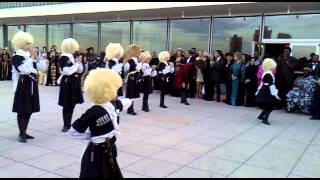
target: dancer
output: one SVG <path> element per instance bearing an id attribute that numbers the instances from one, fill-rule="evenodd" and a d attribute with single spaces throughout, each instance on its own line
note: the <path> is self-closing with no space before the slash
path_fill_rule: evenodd
<path id="1" fill-rule="evenodd" d="M 63 118 L 64 124 L 61 132 L 67 132 L 70 128 L 74 109 L 77 104 L 81 104 L 84 102 L 82 94 L 81 85 L 81 77 L 77 74 L 83 72 L 83 66 L 81 62 L 81 57 L 74 58 L 73 54 L 80 48 L 78 42 L 71 38 L 62 40 L 61 49 L 62 53 L 59 61 L 59 65 L 61 69 L 61 75 L 57 81 L 60 86 L 59 100 L 58 104 L 63 107 Z"/>
<path id="2" fill-rule="evenodd" d="M 167 107 L 164 103 L 165 95 L 167 92 L 169 80 L 169 73 L 173 73 L 174 71 L 174 63 L 170 62 L 166 62 L 169 60 L 170 56 L 169 52 L 167 51 L 163 51 L 159 53 L 158 57 L 160 61 L 158 69 L 159 71 L 161 93 L 160 94 L 160 107 L 163 108 L 167 108 Z"/>
<path id="3" fill-rule="evenodd" d="M 105 67 L 112 70 L 116 72 L 121 76 L 122 75 L 123 65 L 124 64 L 119 61 L 121 59 L 124 53 L 124 51 L 120 43 L 109 43 L 107 47 L 106 45 L 105 52 L 106 54 L 105 59 L 106 65 Z M 122 87 L 120 87 L 117 94 L 119 97 L 123 96 L 123 91 Z"/>
<path id="4" fill-rule="evenodd" d="M 148 112 L 150 111 L 148 103 L 148 98 L 150 93 L 151 95 L 152 91 L 152 84 L 151 77 L 155 77 L 157 75 L 157 71 L 156 73 L 155 69 L 150 68 L 149 63 L 151 59 L 151 54 L 148 52 L 144 52 L 142 53 L 141 53 L 139 58 L 142 63 L 141 72 L 142 72 L 142 76 L 141 87 L 140 86 L 141 91 L 143 94 L 143 99 L 142 110 L 146 112 Z"/>
<path id="5" fill-rule="evenodd" d="M 20 31 L 13 36 L 12 42 L 16 52 L 12 57 L 12 61 L 15 74 L 14 81 L 14 89 L 15 93 L 14 98 L 13 109 L 12 111 L 17 113 L 17 120 L 20 134 L 19 135 L 19 142 L 26 143 L 27 139 L 34 139 L 34 137 L 26 133 L 30 118 L 33 113 L 40 111 L 39 94 L 38 87 L 38 70 L 45 72 L 46 68 L 46 63 L 43 59 L 38 61 L 35 57 L 35 53 L 32 45 L 34 41 L 33 36 L 29 33 Z"/>
<path id="6" fill-rule="evenodd" d="M 277 66 L 276 62 L 272 59 L 266 58 L 263 62 L 262 67 L 264 72 L 262 76 L 262 80 L 259 87 L 257 92 L 256 93 L 257 98 L 256 99 L 257 104 L 259 105 L 262 110 L 261 114 L 259 115 L 258 119 L 261 119 L 263 124 L 270 125 L 268 118 L 274 107 L 274 101 L 273 97 L 275 97 L 279 100 L 281 100 L 278 95 L 278 91 L 275 86 L 275 78 L 273 73 L 272 72 Z"/>
<path id="7" fill-rule="evenodd" d="M 141 64 L 139 63 L 138 58 L 140 55 L 141 51 L 139 46 L 134 44 L 130 45 L 126 54 L 126 60 L 128 60 L 124 68 L 129 73 L 127 78 L 126 93 L 126 98 L 132 99 L 139 98 L 140 96 L 138 88 L 138 80 L 140 73 L 141 68 Z M 134 115 L 138 114 L 134 111 L 134 103 L 132 103 L 127 112 L 129 114 Z"/>
<path id="8" fill-rule="evenodd" d="M 82 156 L 81 165 L 80 178 L 122 178 L 122 174 L 118 165 L 117 160 L 116 136 L 119 132 L 119 124 L 117 121 L 117 113 L 114 105 L 110 102 L 116 99 L 118 90 L 122 85 L 122 80 L 119 74 L 109 69 L 98 68 L 95 70 L 90 71 L 84 83 L 84 92 L 88 99 L 95 104 L 90 108 L 79 118 L 72 124 L 72 128 L 68 132 L 77 139 L 83 139 L 90 140 Z M 122 106 L 122 109 L 127 109 L 131 104 L 131 99 L 121 99 L 116 102 Z"/>

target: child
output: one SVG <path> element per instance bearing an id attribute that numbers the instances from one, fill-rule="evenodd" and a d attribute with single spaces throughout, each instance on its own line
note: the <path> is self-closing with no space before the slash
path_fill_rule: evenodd
<path id="1" fill-rule="evenodd" d="M 120 61 L 124 53 L 124 51 L 120 43 L 109 43 L 109 44 L 105 49 L 106 56 L 105 57 L 106 64 L 106 68 L 110 69 L 116 72 L 121 76 L 122 75 L 123 65 Z M 117 96 L 123 96 L 123 92 L 122 87 L 120 87 L 117 94 L 119 95 Z"/>
<path id="2" fill-rule="evenodd" d="M 168 51 L 163 51 L 159 53 L 158 57 L 160 61 L 158 68 L 159 72 L 161 93 L 160 94 L 160 107 L 163 108 L 167 108 L 167 107 L 164 103 L 165 95 L 167 92 L 168 85 L 169 81 L 169 73 L 173 73 L 174 71 L 174 64 L 171 62 L 166 62 L 170 59 L 170 55 Z"/>
<path id="3" fill-rule="evenodd" d="M 129 73 L 127 78 L 126 93 L 126 98 L 135 99 L 140 97 L 139 91 L 138 88 L 138 80 L 141 68 L 141 65 L 138 60 L 139 57 L 141 52 L 140 47 L 137 45 L 134 44 L 130 45 L 126 54 L 126 59 L 128 60 L 124 68 Z M 127 113 L 131 115 L 135 115 L 137 114 L 134 110 L 134 105 L 132 102 L 132 104 L 128 110 Z"/>
<path id="4" fill-rule="evenodd" d="M 257 92 L 256 93 L 257 98 L 256 99 L 257 104 L 259 105 L 262 110 L 262 111 L 258 118 L 259 119 L 264 120 L 261 122 L 267 125 L 270 125 L 269 121 L 268 123 L 268 118 L 274 107 L 273 101 L 274 102 L 273 96 L 274 97 L 276 97 L 279 101 L 278 91 L 275 86 L 275 78 L 273 72 L 272 72 L 277 66 L 276 62 L 272 59 L 266 58 L 263 62 L 262 67 L 264 72 L 262 76 L 262 80 L 259 87 Z"/>
<path id="5" fill-rule="evenodd" d="M 32 114 L 40 111 L 39 93 L 38 86 L 38 70 L 41 70 L 43 73 L 46 69 L 46 63 L 43 59 L 41 60 L 36 60 L 34 50 L 32 46 L 33 42 L 34 42 L 33 37 L 30 33 L 20 31 L 13 36 L 12 42 L 16 52 L 12 57 L 12 61 L 15 74 L 13 85 L 15 93 L 14 98 L 13 108 L 12 112 L 17 112 L 17 120 L 20 134 L 19 135 L 19 142 L 26 143 L 26 139 L 34 139 L 34 137 L 26 133 L 30 118 Z"/>
<path id="6" fill-rule="evenodd" d="M 151 76 L 153 77 L 157 75 L 157 72 L 153 69 L 150 68 L 149 63 L 151 59 L 151 54 L 148 52 L 144 52 L 140 54 L 139 58 L 142 63 L 141 69 L 142 73 L 141 91 L 143 94 L 143 99 L 142 110 L 146 112 L 149 112 L 150 110 L 148 104 L 148 98 L 150 93 L 152 93 L 152 85 Z"/>
<path id="7" fill-rule="evenodd" d="M 84 92 L 88 99 L 95 104 L 89 109 L 78 119 L 73 123 L 69 133 L 76 138 L 90 140 L 86 148 L 82 157 L 81 165 L 80 178 L 122 178 L 122 174 L 118 165 L 117 160 L 116 136 L 119 132 L 119 125 L 117 117 L 117 113 L 115 107 L 120 105 L 122 109 L 127 109 L 132 103 L 130 99 L 121 99 L 116 100 L 118 90 L 122 85 L 122 80 L 119 74 L 109 69 L 99 68 L 95 70 L 90 71 L 84 83 Z"/>
<path id="8" fill-rule="evenodd" d="M 79 46 L 78 42 L 71 38 L 62 40 L 61 49 L 62 53 L 59 61 L 59 65 L 61 69 L 61 75 L 57 81 L 58 84 L 60 84 L 59 100 L 58 104 L 63 107 L 63 119 L 64 123 L 63 127 L 61 131 L 66 133 L 70 128 L 74 109 L 77 104 L 81 104 L 84 102 L 82 94 L 81 83 L 81 77 L 77 74 L 83 72 L 83 66 L 81 62 L 81 56 L 75 59 L 73 55 L 75 52 L 79 50 Z"/>

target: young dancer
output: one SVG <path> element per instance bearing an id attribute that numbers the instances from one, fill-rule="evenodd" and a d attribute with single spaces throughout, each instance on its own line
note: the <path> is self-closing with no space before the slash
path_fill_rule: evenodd
<path id="1" fill-rule="evenodd" d="M 259 105 L 262 110 L 261 114 L 259 115 L 258 119 L 261 119 L 263 124 L 270 125 L 268 118 L 274 107 L 274 97 L 280 100 L 279 96 L 278 95 L 278 91 L 275 86 L 275 78 L 273 72 L 273 71 L 277 66 L 276 62 L 272 59 L 266 58 L 263 62 L 262 67 L 264 72 L 262 76 L 262 80 L 259 87 L 257 92 L 256 93 L 257 98 L 256 99 L 257 104 Z"/>
<path id="2" fill-rule="evenodd" d="M 70 128 L 74 109 L 77 104 L 81 104 L 84 102 L 82 94 L 81 83 L 81 77 L 77 74 L 83 72 L 83 66 L 81 62 L 81 57 L 74 58 L 73 54 L 78 50 L 79 50 L 79 46 L 78 42 L 71 38 L 62 40 L 61 49 L 62 53 L 59 61 L 59 65 L 61 69 L 61 74 L 62 74 L 59 78 L 57 82 L 60 86 L 59 100 L 58 104 L 63 107 L 63 119 L 64 123 L 63 127 L 62 132 L 67 132 Z"/>
<path id="3" fill-rule="evenodd" d="M 13 109 L 12 111 L 17 113 L 17 120 L 20 134 L 19 135 L 19 142 L 26 143 L 27 139 L 34 139 L 34 137 L 26 133 L 30 118 L 32 114 L 40 111 L 39 95 L 38 86 L 38 70 L 45 72 L 46 68 L 46 62 L 42 59 L 36 59 L 34 50 L 32 46 L 33 42 L 34 42 L 33 37 L 30 33 L 20 31 L 13 36 L 12 42 L 16 52 L 12 57 L 12 61 L 15 74 L 13 85 L 15 93 L 14 98 Z"/>
<path id="4" fill-rule="evenodd" d="M 160 61 L 158 68 L 159 74 L 161 92 L 160 95 L 160 107 L 162 108 L 166 108 L 168 107 L 164 104 L 165 96 L 165 95 L 167 92 L 169 80 L 169 73 L 173 73 L 174 71 L 174 64 L 171 62 L 166 62 L 170 59 L 170 55 L 168 51 L 163 51 L 159 53 L 158 57 Z"/>
<path id="5" fill-rule="evenodd" d="M 141 51 L 139 46 L 134 44 L 133 44 L 131 45 L 130 45 L 127 52 L 126 53 L 126 60 L 128 60 L 124 68 L 129 74 L 128 73 L 126 88 L 126 98 L 133 99 L 139 98 L 140 96 L 138 86 L 138 81 L 140 73 L 141 67 L 141 63 L 139 63 L 138 59 L 140 55 Z M 136 115 L 137 114 L 134 110 L 134 105 L 132 102 L 132 104 L 128 110 L 127 113 L 132 115 Z"/>
<path id="6" fill-rule="evenodd" d="M 150 111 L 148 103 L 148 98 L 150 93 L 151 94 L 152 92 L 152 84 L 151 77 L 155 77 L 157 74 L 156 70 L 151 68 L 150 67 L 149 63 L 151 59 L 151 54 L 148 52 L 142 52 L 139 58 L 142 64 L 141 70 L 142 74 L 142 80 L 140 89 L 143 94 L 143 99 L 142 110 L 146 112 L 148 112 Z"/>
<path id="7" fill-rule="evenodd" d="M 124 51 L 120 43 L 109 43 L 108 46 L 107 45 L 105 49 L 106 57 L 105 55 L 106 68 L 110 69 L 116 72 L 121 76 L 122 74 L 123 67 L 123 63 L 120 62 L 120 60 L 124 54 Z M 117 94 L 118 94 L 119 97 L 123 96 L 123 91 L 122 87 L 120 87 Z"/>
<path id="8" fill-rule="evenodd" d="M 121 106 L 121 109 L 127 109 L 131 104 L 131 99 L 122 99 L 115 101 L 118 89 L 122 86 L 122 80 L 119 74 L 109 69 L 99 68 L 95 70 L 92 70 L 87 77 L 84 84 L 84 92 L 88 99 L 95 104 L 90 108 L 78 119 L 73 123 L 69 133 L 76 138 L 90 140 L 82 156 L 81 165 L 80 178 L 122 178 L 122 174 L 118 165 L 117 160 L 116 136 L 119 132 L 119 124 L 117 121 L 117 114 L 114 104 L 110 102 L 112 101 L 116 102 L 117 106 Z"/>

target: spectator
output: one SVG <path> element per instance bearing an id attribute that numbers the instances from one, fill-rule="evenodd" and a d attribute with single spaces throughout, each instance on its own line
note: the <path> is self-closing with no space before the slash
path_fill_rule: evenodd
<path id="1" fill-rule="evenodd" d="M 225 58 L 226 56 L 226 61 L 224 71 L 223 70 L 224 81 L 226 89 L 226 98 L 224 102 L 225 102 L 225 103 L 230 105 L 231 103 L 231 90 L 232 84 L 231 73 L 231 69 L 233 62 L 234 64 L 233 55 L 230 53 L 226 53 Z"/>
<path id="2" fill-rule="evenodd" d="M 235 62 L 232 64 L 231 69 L 232 88 L 231 89 L 231 105 L 234 106 L 238 105 L 242 105 L 242 96 L 241 89 L 244 77 L 245 69 L 245 65 L 243 62 L 242 58 L 242 54 L 239 52 L 235 52 L 234 54 L 234 58 Z"/>
<path id="3" fill-rule="evenodd" d="M 315 89 L 316 82 L 316 78 L 314 78 L 311 74 L 311 69 L 306 67 L 305 69 L 304 67 L 304 75 L 297 78 L 294 83 L 293 86 L 294 86 L 292 90 L 291 89 L 287 95 L 287 102 L 286 111 L 289 112 L 295 111 L 300 112 L 309 113 L 311 105 L 311 98 L 313 97 L 313 93 Z"/>
<path id="4" fill-rule="evenodd" d="M 245 106 L 250 107 L 251 107 L 255 106 L 255 102 L 254 104 L 255 98 L 255 93 L 257 89 L 257 74 L 258 68 L 255 64 L 256 60 L 255 58 L 251 58 L 250 62 L 249 60 L 249 65 L 246 67 L 245 72 L 244 82 L 245 92 L 246 99 Z"/>

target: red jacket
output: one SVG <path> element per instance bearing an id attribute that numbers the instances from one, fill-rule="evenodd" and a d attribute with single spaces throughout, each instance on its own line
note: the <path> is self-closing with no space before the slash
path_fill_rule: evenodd
<path id="1" fill-rule="evenodd" d="M 177 72 L 175 77 L 174 86 L 176 89 L 180 89 L 182 88 L 182 84 L 185 83 L 186 86 L 194 74 L 195 72 L 195 68 L 193 63 L 189 63 L 185 64 L 182 64 L 180 68 Z"/>

